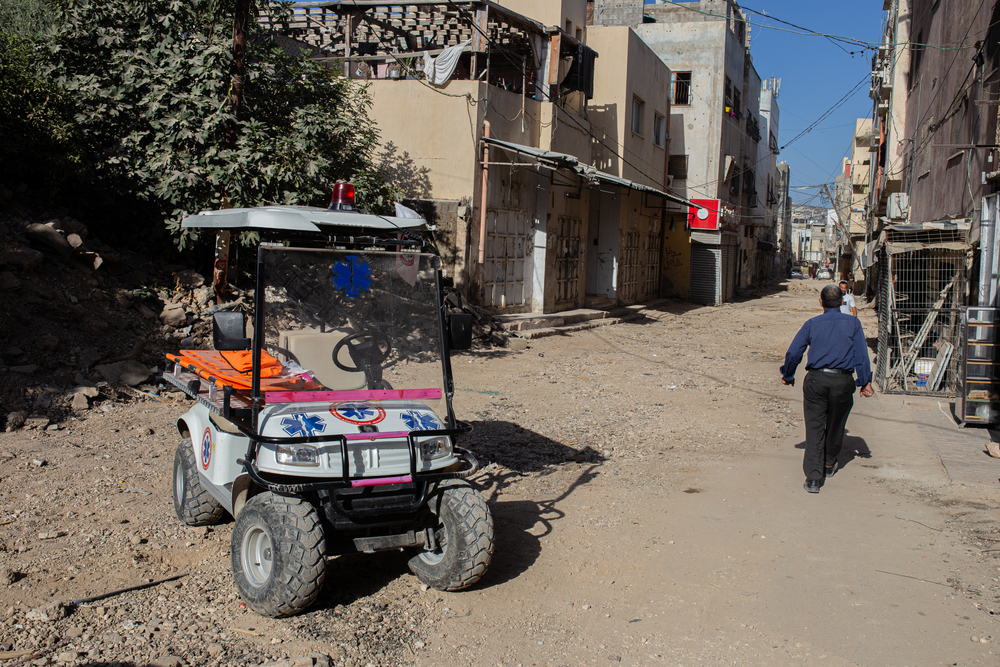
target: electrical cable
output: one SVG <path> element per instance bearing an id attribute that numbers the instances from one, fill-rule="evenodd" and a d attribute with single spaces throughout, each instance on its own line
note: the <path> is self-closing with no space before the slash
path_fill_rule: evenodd
<path id="1" fill-rule="evenodd" d="M 858 46 L 871 50 L 878 50 L 881 45 L 856 38 L 840 35 L 815 31 L 808 29 L 794 30 L 777 26 L 752 22 L 745 18 L 731 17 L 690 7 L 688 3 L 678 2 L 671 0 L 659 0 L 659 3 L 673 5 L 700 14 L 743 23 L 753 26 L 807 36 L 814 36 L 841 41 L 847 44 Z M 952 47 L 912 42 L 896 43 L 901 46 L 916 46 L 948 51 L 969 48 L 973 48 L 974 45 L 961 45 Z M 775 17 L 767 16 L 769 18 L 787 23 Z"/>

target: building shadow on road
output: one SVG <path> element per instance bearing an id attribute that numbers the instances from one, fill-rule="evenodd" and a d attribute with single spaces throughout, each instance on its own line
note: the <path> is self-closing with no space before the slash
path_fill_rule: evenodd
<path id="1" fill-rule="evenodd" d="M 844 439 L 841 451 L 838 457 L 838 469 L 842 470 L 851 462 L 856 458 L 866 459 L 872 457 L 872 452 L 864 438 L 857 436 L 849 435 L 849 431 L 845 431 Z M 793 446 L 797 449 L 804 450 L 806 443 L 802 441 Z"/>

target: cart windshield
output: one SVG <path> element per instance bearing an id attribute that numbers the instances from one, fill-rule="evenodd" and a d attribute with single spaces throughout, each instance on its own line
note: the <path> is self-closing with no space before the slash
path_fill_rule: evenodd
<path id="1" fill-rule="evenodd" d="M 265 393 L 266 403 L 329 402 L 336 417 L 359 424 L 372 423 L 390 404 L 427 406 L 439 419 L 412 425 L 411 430 L 441 428 L 445 426 L 444 375 L 436 256 L 412 252 L 324 250 L 261 246 L 261 252 L 263 345 L 262 377 L 266 379 L 270 363 L 279 374 L 301 378 L 294 391 Z"/>

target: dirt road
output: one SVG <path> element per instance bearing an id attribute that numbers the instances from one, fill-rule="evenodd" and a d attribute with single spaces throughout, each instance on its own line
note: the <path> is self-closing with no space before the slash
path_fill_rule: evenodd
<path id="1" fill-rule="evenodd" d="M 333 561 L 325 604 L 309 614 L 286 620 L 261 619 L 242 607 L 228 577 L 229 524 L 210 530 L 179 527 L 169 498 L 170 463 L 177 439 L 172 424 L 183 404 L 143 403 L 97 410 L 57 431 L 23 431 L 0 435 L 0 554 L 0 651 L 38 651 L 11 663 L 253 664 L 316 653 L 338 664 L 456 664 L 553 665 L 602 664 L 797 664 L 810 659 L 833 665 L 996 665 L 1000 659 L 1000 493 L 1000 464 L 983 456 L 981 466 L 996 466 L 992 485 L 964 484 L 949 473 L 938 450 L 960 439 L 933 402 L 882 396 L 857 402 L 849 424 L 851 459 L 818 496 L 802 490 L 800 390 L 779 384 L 777 367 L 796 326 L 816 312 L 816 283 L 802 280 L 775 294 L 714 309 L 678 305 L 644 321 L 537 340 L 521 353 L 476 353 L 457 357 L 458 413 L 477 427 L 467 444 L 490 464 L 477 480 L 492 505 L 498 531 L 495 564 L 479 588 L 456 595 L 423 590 L 396 552 Z M 77 607 L 71 614 L 45 605 L 177 574 L 184 579 Z"/>

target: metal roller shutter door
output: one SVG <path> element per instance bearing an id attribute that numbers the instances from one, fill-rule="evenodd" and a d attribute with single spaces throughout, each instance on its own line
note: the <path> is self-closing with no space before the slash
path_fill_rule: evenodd
<path id="1" fill-rule="evenodd" d="M 709 305 L 719 305 L 720 301 L 721 271 L 721 249 L 717 246 L 709 246 L 695 242 L 692 246 L 691 265 L 691 279 L 689 293 L 689 299 L 694 302 Z"/>

